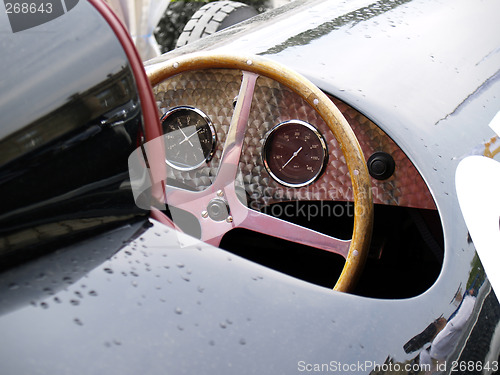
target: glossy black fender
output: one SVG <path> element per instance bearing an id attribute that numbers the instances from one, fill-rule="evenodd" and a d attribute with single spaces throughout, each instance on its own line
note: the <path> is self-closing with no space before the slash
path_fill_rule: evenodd
<path id="1" fill-rule="evenodd" d="M 2 116 L 0 132 L 0 194 L 3 198 L 0 213 L 0 254 L 3 268 L 43 253 L 63 244 L 72 243 L 89 235 L 131 221 L 144 214 L 134 205 L 128 181 L 128 155 L 139 145 L 143 120 L 141 101 L 131 63 L 115 33 L 97 10 L 89 2 L 82 2 L 60 17 L 34 28 L 15 33 L 10 32 L 6 15 L 1 18 L 2 39 L 0 109 Z"/>

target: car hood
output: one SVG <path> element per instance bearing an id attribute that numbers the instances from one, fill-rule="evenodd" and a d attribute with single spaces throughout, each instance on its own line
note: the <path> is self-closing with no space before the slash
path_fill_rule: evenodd
<path id="1" fill-rule="evenodd" d="M 479 128 L 487 125 L 494 116 L 493 111 L 479 110 L 485 102 L 499 101 L 492 88 L 499 86 L 500 70 L 500 33 L 495 15 L 500 11 L 500 3 L 490 0 L 473 5 L 465 0 L 445 0 L 438 5 L 434 1 L 386 0 L 374 1 L 361 0 L 344 1 L 297 1 L 252 19 L 244 23 L 145 63 L 147 70 L 177 55 L 202 50 L 215 50 L 234 53 L 262 55 L 296 69 L 325 91 L 337 97 L 357 109 L 381 127 L 419 164 L 417 155 L 438 137 L 438 142 L 450 138 L 450 127 L 467 126 L 472 122 Z M 470 139 L 472 148 L 485 137 L 484 133 Z M 415 145 L 414 136 L 422 140 L 423 144 Z M 475 114 L 461 116 L 469 110 Z M 465 129 L 457 129 L 461 136 Z"/>

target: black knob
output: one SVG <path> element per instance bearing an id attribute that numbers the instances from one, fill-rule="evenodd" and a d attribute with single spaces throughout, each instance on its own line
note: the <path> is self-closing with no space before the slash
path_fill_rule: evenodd
<path id="1" fill-rule="evenodd" d="M 374 178 L 378 180 L 385 180 L 391 177 L 395 170 L 395 162 L 391 155 L 387 153 L 383 152 L 376 152 L 372 154 L 368 160 L 367 164 L 370 175 Z"/>

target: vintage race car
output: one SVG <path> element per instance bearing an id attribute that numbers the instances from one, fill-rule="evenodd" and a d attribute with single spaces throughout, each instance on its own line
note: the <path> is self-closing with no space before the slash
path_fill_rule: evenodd
<path id="1" fill-rule="evenodd" d="M 261 374 L 332 373 L 355 374 L 492 373 L 498 372 L 500 306 L 495 294 L 500 205 L 496 187 L 500 181 L 500 115 L 500 37 L 498 0 L 411 0 L 295 1 L 143 63 L 125 29 L 108 7 L 97 0 L 64 3 L 63 8 L 34 7 L 8 6 L 0 18 L 2 54 L 0 96 L 0 191 L 3 197 L 0 213 L 0 330 L 2 334 L 0 369 L 2 374 Z"/>

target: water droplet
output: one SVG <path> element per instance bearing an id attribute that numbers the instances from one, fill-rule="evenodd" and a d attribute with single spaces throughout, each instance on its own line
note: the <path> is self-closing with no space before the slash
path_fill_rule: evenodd
<path id="1" fill-rule="evenodd" d="M 246 345 L 246 340 L 243 338 L 242 337 L 239 341 L 239 344 L 242 345 Z"/>
<path id="2" fill-rule="evenodd" d="M 179 268 L 183 268 L 186 266 L 182 263 L 178 263 L 177 266 Z"/>
<path id="3" fill-rule="evenodd" d="M 225 322 L 221 322 L 220 324 L 219 322 L 219 326 L 223 329 L 226 329 L 227 328 L 227 324 L 226 326 Z"/>
<path id="4" fill-rule="evenodd" d="M 59 303 L 61 303 L 61 301 L 58 297 L 54 297 L 54 302 Z"/>
<path id="5" fill-rule="evenodd" d="M 15 283 L 10 283 L 8 287 L 11 290 L 15 290 L 19 288 L 19 285 Z"/>
<path id="6" fill-rule="evenodd" d="M 80 326 L 83 326 L 83 323 L 80 319 L 76 318 L 74 319 L 74 323 Z"/>
<path id="7" fill-rule="evenodd" d="M 83 298 L 83 296 L 81 292 L 79 291 L 75 291 L 74 293 L 77 297 L 82 298 Z"/>
<path id="8" fill-rule="evenodd" d="M 210 346 L 215 346 L 215 341 L 214 340 L 210 340 L 209 343 Z"/>
<path id="9" fill-rule="evenodd" d="M 109 274 L 113 274 L 113 270 L 110 268 L 104 268 L 104 271 Z"/>
<path id="10" fill-rule="evenodd" d="M 90 290 L 88 294 L 91 296 L 95 296 L 94 297 L 98 295 L 96 291 L 92 290 L 91 291 Z"/>
<path id="11" fill-rule="evenodd" d="M 199 286 L 198 287 L 197 289 L 199 293 L 203 293 L 205 289 L 203 287 Z"/>
<path id="12" fill-rule="evenodd" d="M 183 314 L 182 313 L 182 308 L 181 310 L 178 306 L 175 310 L 175 313 L 179 315 Z"/>
<path id="13" fill-rule="evenodd" d="M 80 301 L 73 299 L 69 301 L 71 302 L 70 303 L 75 306 L 79 305 L 80 303 Z"/>
<path id="14" fill-rule="evenodd" d="M 44 309 L 48 309 L 49 307 L 49 305 L 45 302 L 43 302 L 39 305 Z"/>

